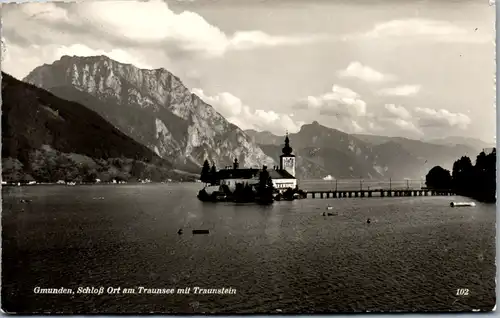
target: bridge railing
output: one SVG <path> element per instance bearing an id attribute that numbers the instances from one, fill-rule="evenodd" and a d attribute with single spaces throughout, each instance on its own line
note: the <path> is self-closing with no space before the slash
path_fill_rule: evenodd
<path id="1" fill-rule="evenodd" d="M 425 180 L 408 179 L 400 180 L 395 180 L 391 179 L 385 180 L 376 180 L 354 179 L 344 179 L 342 180 L 298 180 L 298 185 L 300 189 L 308 191 L 333 191 L 378 190 L 382 189 L 387 190 L 418 190 L 425 187 Z"/>

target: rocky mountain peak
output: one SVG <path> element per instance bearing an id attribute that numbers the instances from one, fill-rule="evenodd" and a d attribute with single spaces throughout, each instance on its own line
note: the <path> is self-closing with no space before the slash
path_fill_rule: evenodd
<path id="1" fill-rule="evenodd" d="M 79 102 L 96 111 L 122 131 L 153 150 L 159 155 L 174 162 L 194 168 L 201 165 L 206 158 L 219 166 L 231 165 L 236 156 L 243 166 L 257 166 L 276 164 L 273 159 L 265 155 L 259 147 L 240 129 L 230 123 L 212 107 L 190 92 L 180 79 L 165 69 L 148 70 L 115 61 L 105 56 L 78 57 L 64 56 L 53 64 L 37 67 L 26 77 L 25 81 L 46 89 L 61 97 Z"/>

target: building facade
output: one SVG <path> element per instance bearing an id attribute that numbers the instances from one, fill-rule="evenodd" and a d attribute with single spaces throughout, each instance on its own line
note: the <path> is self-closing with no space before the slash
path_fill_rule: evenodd
<path id="1" fill-rule="evenodd" d="M 290 145 L 290 141 L 287 132 L 285 139 L 285 144 L 279 159 L 279 166 L 267 170 L 272 180 L 274 188 L 283 191 L 289 188 L 293 189 L 297 187 L 297 180 L 295 176 L 296 170 L 296 157 L 292 153 L 293 150 Z M 247 184 L 253 186 L 257 185 L 259 181 L 259 176 L 262 169 L 245 168 L 241 169 L 239 168 L 239 164 L 236 158 L 232 167 L 220 170 L 217 173 L 217 178 L 221 185 L 227 185 L 231 191 L 234 191 L 236 184 Z"/>

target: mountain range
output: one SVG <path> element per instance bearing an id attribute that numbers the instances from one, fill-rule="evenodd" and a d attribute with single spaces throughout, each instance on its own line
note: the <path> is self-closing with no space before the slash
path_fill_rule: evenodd
<path id="1" fill-rule="evenodd" d="M 48 151 L 56 152 L 75 161 L 83 156 L 97 172 L 118 173 L 138 176 L 155 175 L 159 178 L 170 177 L 198 173 L 205 158 L 219 168 L 231 165 L 236 157 L 242 167 L 276 166 L 285 137 L 253 130 L 244 131 L 228 121 L 212 107 L 190 91 L 180 79 L 165 69 L 148 70 L 115 61 L 105 56 L 79 57 L 64 56 L 51 64 L 45 64 L 36 68 L 25 77 L 23 83 L 5 74 L 2 89 L 5 104 L 2 118 L 4 153 L 2 157 L 17 161 L 10 166 L 36 166 L 40 156 L 49 156 Z M 471 139 L 437 140 L 432 142 L 393 137 L 349 134 L 315 123 L 302 125 L 300 132 L 288 135 L 297 158 L 297 178 L 320 178 L 330 175 L 336 178 L 422 178 L 434 164 L 450 169 L 453 161 L 466 154 L 474 158 L 484 145 Z M 137 168 L 137 161 L 149 165 L 149 169 Z M 151 166 L 160 167 L 161 173 Z M 23 115 L 30 119 L 23 122 Z M 118 158 L 126 161 L 117 163 Z M 31 173 L 33 169 L 23 169 Z M 108 160 L 107 166 L 102 160 Z"/>
<path id="2" fill-rule="evenodd" d="M 24 81 L 45 89 L 64 99 L 77 102 L 95 111 L 124 133 L 155 152 L 159 156 L 170 161 L 180 169 L 197 173 L 206 158 L 218 167 L 230 166 L 236 157 L 242 165 L 258 167 L 263 164 L 272 165 L 276 162 L 264 154 L 241 129 L 229 122 L 212 107 L 190 92 L 176 76 L 164 69 L 147 70 L 138 68 L 132 65 L 120 63 L 105 56 L 81 57 L 64 56 L 52 64 L 38 67 L 28 74 Z"/>
<path id="3" fill-rule="evenodd" d="M 467 155 L 474 159 L 484 145 L 479 142 L 472 144 L 438 144 L 405 138 L 368 135 L 347 134 L 338 130 L 322 126 L 317 121 L 310 124 L 303 125 L 298 133 L 289 135 L 294 152 L 297 156 L 298 170 L 301 178 L 309 179 L 320 178 L 330 175 L 335 178 L 362 178 L 385 179 L 392 178 L 401 179 L 405 178 L 422 179 L 434 165 L 441 165 L 447 169 L 451 169 L 453 162 L 462 156 Z M 259 132 L 252 130 L 245 130 L 269 156 L 275 156 L 279 153 L 284 136 L 277 136 L 267 131 Z"/>

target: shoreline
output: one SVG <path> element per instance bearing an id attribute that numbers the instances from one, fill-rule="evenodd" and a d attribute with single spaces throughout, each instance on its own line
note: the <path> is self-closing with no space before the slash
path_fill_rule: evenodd
<path id="1" fill-rule="evenodd" d="M 30 183 L 2 183 L 2 187 L 16 187 L 39 186 L 80 186 L 101 185 L 127 185 L 150 184 L 168 184 L 191 183 L 199 183 L 194 181 L 179 181 L 157 182 L 145 182 L 133 181 L 131 182 L 115 182 L 117 183 L 110 182 L 88 183 Z"/>

